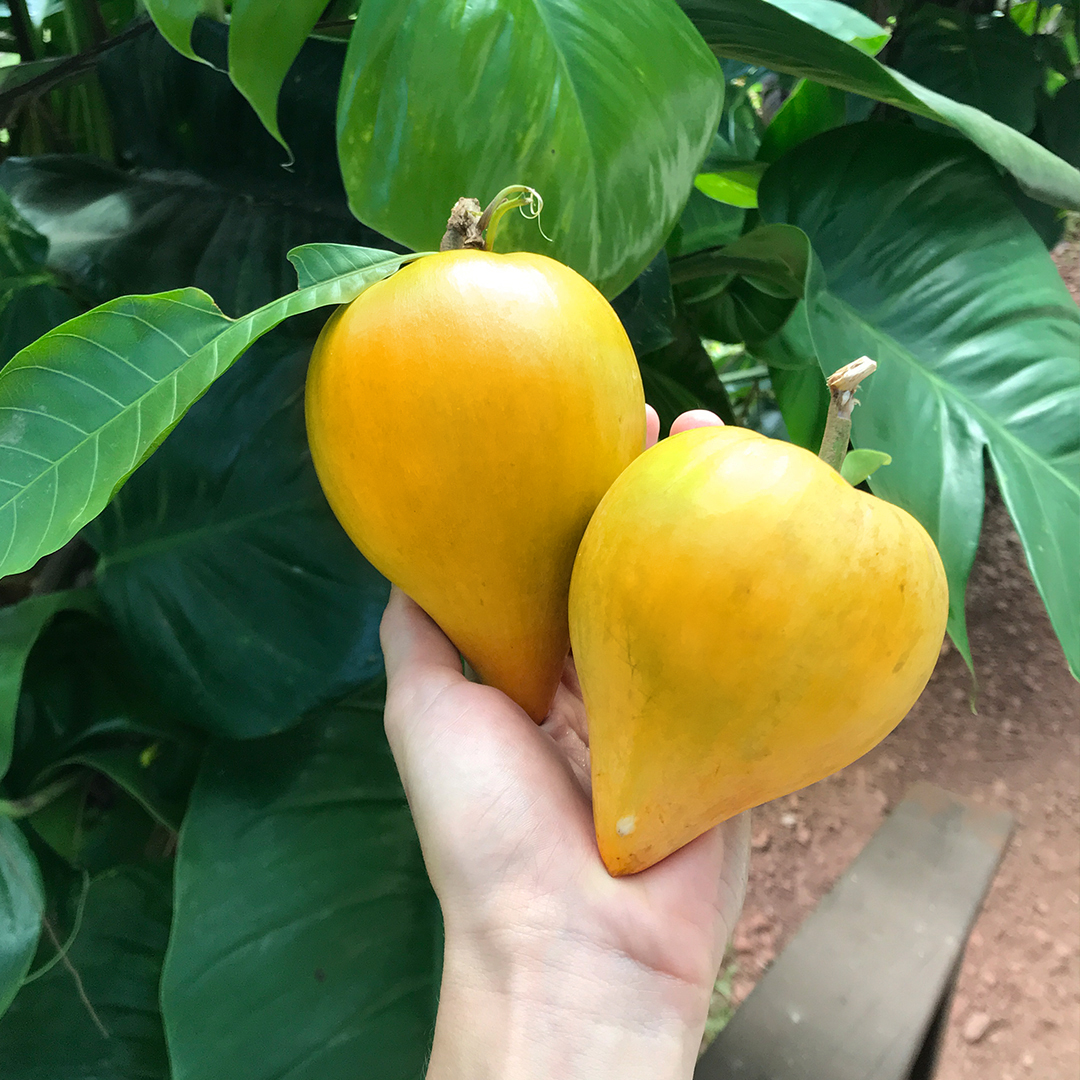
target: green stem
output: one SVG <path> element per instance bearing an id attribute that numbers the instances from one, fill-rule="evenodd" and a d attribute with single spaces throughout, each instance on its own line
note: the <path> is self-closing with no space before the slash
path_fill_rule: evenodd
<path id="1" fill-rule="evenodd" d="M 830 403 L 824 435 L 818 457 L 839 472 L 847 452 L 850 439 L 852 410 L 858 402 L 854 395 L 856 389 L 862 380 L 876 370 L 876 362 L 864 356 L 839 369 L 826 379 L 830 392 Z"/>
<path id="2" fill-rule="evenodd" d="M 26 818 L 37 812 L 77 785 L 81 778 L 81 773 L 72 773 L 21 799 L 9 800 L 0 800 L 0 815 L 13 819 Z"/>
<path id="3" fill-rule="evenodd" d="M 511 185 L 499 192 L 484 211 L 478 223 L 479 230 L 485 234 L 485 250 L 493 250 L 494 241 L 503 218 L 508 211 L 520 207 L 528 207 L 523 212 L 528 219 L 538 219 L 543 206 L 542 197 L 532 188 L 522 185 Z"/>

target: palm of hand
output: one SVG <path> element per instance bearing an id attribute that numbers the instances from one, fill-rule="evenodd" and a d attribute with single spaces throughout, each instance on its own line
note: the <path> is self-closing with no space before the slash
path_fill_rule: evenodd
<path id="1" fill-rule="evenodd" d="M 717 827 L 650 869 L 628 878 L 611 879 L 600 860 L 592 828 L 586 715 L 572 661 L 568 663 L 549 716 L 539 727 L 503 693 L 465 679 L 457 650 L 418 606 L 395 588 L 381 629 L 388 673 L 387 730 L 411 806 L 431 878 L 441 902 L 448 934 L 506 937 L 511 948 L 558 938 L 623 958 L 639 968 L 692 986 L 707 996 L 743 898 L 748 850 L 748 821 L 745 816 Z M 699 417 L 683 417 L 678 427 L 698 426 Z M 650 421 L 650 442 L 655 441 L 655 424 Z"/>

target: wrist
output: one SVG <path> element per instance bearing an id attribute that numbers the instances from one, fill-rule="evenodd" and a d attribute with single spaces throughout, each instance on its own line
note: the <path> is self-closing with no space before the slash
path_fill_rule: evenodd
<path id="1" fill-rule="evenodd" d="M 617 1075 L 622 1080 L 690 1080 L 708 1007 L 699 990 L 677 979 L 645 969 L 630 957 L 598 948 L 593 943 L 538 936 L 499 942 L 456 937 L 448 931 L 437 1025 L 427 1080 L 578 1080 Z"/>

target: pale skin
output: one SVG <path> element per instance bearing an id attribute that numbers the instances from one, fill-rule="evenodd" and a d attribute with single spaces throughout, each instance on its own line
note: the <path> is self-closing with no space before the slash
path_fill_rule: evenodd
<path id="1" fill-rule="evenodd" d="M 465 679 L 458 652 L 433 621 L 403 593 L 394 589 L 380 629 L 388 679 L 386 730 L 413 813 L 428 871 L 442 908 L 446 943 L 438 1015 L 426 1080 L 690 1080 L 715 978 L 744 896 L 750 826 L 746 815 L 722 824 L 643 873 L 616 879 L 608 875 L 599 856 L 592 828 L 587 720 L 572 660 L 567 665 L 550 714 L 539 727 L 503 693 Z M 698 411 L 680 415 L 671 432 L 721 423 L 714 414 Z M 647 406 L 648 445 L 655 443 L 660 429 L 656 412 Z"/>

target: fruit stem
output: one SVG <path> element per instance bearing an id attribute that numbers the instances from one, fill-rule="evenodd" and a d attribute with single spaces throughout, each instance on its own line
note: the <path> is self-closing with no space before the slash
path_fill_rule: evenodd
<path id="1" fill-rule="evenodd" d="M 455 205 L 448 220 L 446 232 L 440 245 L 440 251 L 468 248 L 491 251 L 502 219 L 509 210 L 521 207 L 523 216 L 530 220 L 538 220 L 543 204 L 542 198 L 536 190 L 523 185 L 511 185 L 500 191 L 482 213 L 477 199 L 464 197 L 459 199 Z"/>
<path id="2" fill-rule="evenodd" d="M 856 389 L 862 380 L 876 370 L 876 362 L 864 355 L 838 370 L 828 377 L 826 381 L 830 391 L 830 403 L 824 435 L 818 457 L 839 472 L 847 452 L 850 440 L 852 409 L 858 402 L 854 395 Z"/>

